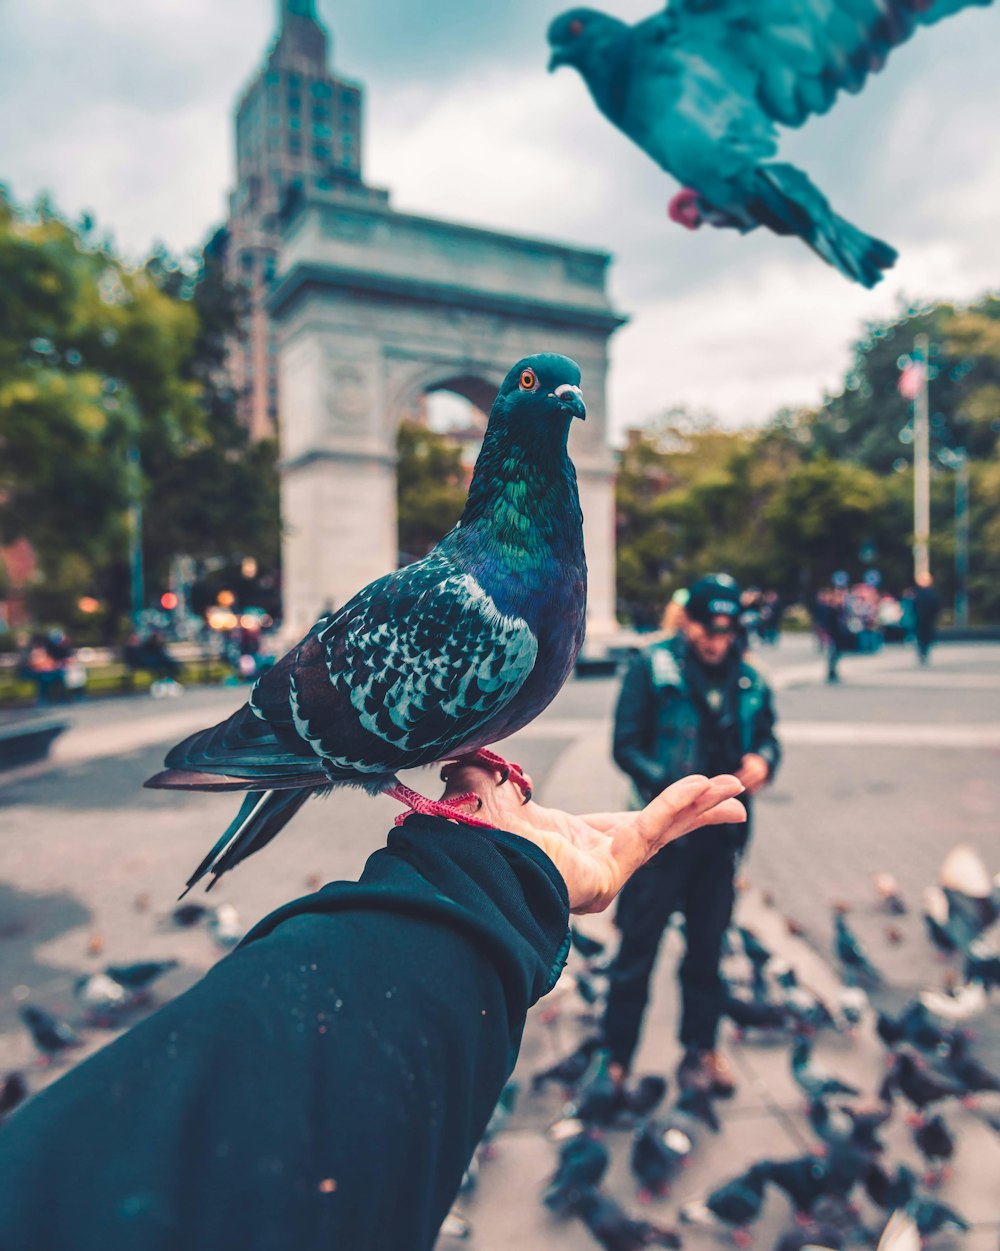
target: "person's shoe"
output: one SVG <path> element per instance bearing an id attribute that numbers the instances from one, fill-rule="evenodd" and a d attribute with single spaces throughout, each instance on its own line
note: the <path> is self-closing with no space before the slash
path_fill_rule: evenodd
<path id="1" fill-rule="evenodd" d="M 729 1098 L 735 1093 L 736 1087 L 734 1076 L 727 1060 L 717 1051 L 704 1051 L 688 1050 L 677 1069 L 677 1081 L 682 1090 L 694 1088 L 705 1090 L 715 1097 L 722 1098 Z"/>
<path id="2" fill-rule="evenodd" d="M 720 1098 L 731 1098 L 736 1092 L 736 1081 L 731 1067 L 725 1056 L 716 1050 L 708 1053 L 704 1058 L 704 1063 L 710 1075 L 713 1095 Z"/>

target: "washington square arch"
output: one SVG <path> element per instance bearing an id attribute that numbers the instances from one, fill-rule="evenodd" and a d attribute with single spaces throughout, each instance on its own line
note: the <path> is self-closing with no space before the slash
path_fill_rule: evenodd
<path id="1" fill-rule="evenodd" d="M 277 327 L 282 400 L 281 453 L 285 631 L 299 638 L 323 611 L 341 605 L 366 583 L 397 566 L 396 455 L 398 421 L 417 408 L 421 396 L 441 388 L 456 392 L 487 413 L 508 368 L 524 355 L 550 350 L 573 357 L 581 366 L 588 419 L 571 430 L 570 451 L 578 471 L 589 573 L 588 639 L 592 647 L 615 629 L 613 461 L 607 441 L 606 384 L 608 339 L 624 320 L 612 309 L 606 289 L 607 254 L 395 212 L 385 192 L 355 182 L 325 193 L 311 192 L 287 215 L 269 312 Z"/>

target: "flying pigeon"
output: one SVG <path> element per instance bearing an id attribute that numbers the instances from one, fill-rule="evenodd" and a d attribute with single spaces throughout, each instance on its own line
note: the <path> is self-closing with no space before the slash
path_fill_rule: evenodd
<path id="1" fill-rule="evenodd" d="M 670 0 L 660 11 L 632 26 L 599 11 L 577 7 L 556 18 L 549 27 L 550 70 L 566 64 L 579 70 L 599 110 L 683 187 L 667 209 L 671 219 L 693 230 L 704 223 L 745 233 L 763 225 L 780 235 L 795 235 L 847 277 L 870 289 L 896 260 L 896 251 L 835 214 L 822 192 L 796 166 L 776 161 L 779 124 L 798 128 L 811 116 L 828 112 L 840 91 L 860 92 L 869 74 L 881 68 L 891 50 L 909 38 L 918 25 L 930 24 L 971 4 L 986 5 L 991 0 Z"/>
<path id="2" fill-rule="evenodd" d="M 483 824 L 462 810 L 476 799 L 466 795 L 447 803 L 425 799 L 400 783 L 396 771 L 456 759 L 476 760 L 500 768 L 526 795 L 531 785 L 521 772 L 486 748 L 525 726 L 552 701 L 572 671 L 584 636 L 586 587 L 582 521 L 575 472 L 566 450 L 570 425 L 585 416 L 578 365 L 562 355 L 540 354 L 521 359 L 509 372 L 496 397 L 461 519 L 426 557 L 370 583 L 338 610 L 323 616 L 300 642 L 257 681 L 247 703 L 226 721 L 186 739 L 167 754 L 166 769 L 145 783 L 154 788 L 249 791 L 236 818 L 187 881 L 188 890 L 208 872 L 218 877 L 272 840 L 308 797 L 343 784 L 390 795 L 416 812 Z"/>

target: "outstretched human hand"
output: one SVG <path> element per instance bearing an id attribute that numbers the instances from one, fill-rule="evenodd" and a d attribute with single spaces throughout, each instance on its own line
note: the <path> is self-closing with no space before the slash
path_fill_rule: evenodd
<path id="1" fill-rule="evenodd" d="M 572 913 L 594 913 L 608 907 L 632 873 L 668 843 L 701 826 L 746 821 L 746 810 L 735 797 L 745 788 L 739 779 L 729 774 L 710 778 L 696 774 L 669 785 L 641 811 L 633 811 L 574 815 L 561 810 L 544 808 L 532 800 L 524 805 L 520 791 L 508 782 L 501 783 L 499 773 L 485 766 L 459 763 L 448 766 L 445 799 L 473 792 L 481 803 L 477 818 L 533 842 L 549 856 L 565 880 Z"/>

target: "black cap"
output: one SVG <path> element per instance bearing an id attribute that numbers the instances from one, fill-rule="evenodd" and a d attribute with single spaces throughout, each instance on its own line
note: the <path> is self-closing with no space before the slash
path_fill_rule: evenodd
<path id="1" fill-rule="evenodd" d="M 734 579 L 728 574 L 721 573 L 708 575 L 697 580 L 689 589 L 689 597 L 685 609 L 688 617 L 704 625 L 710 625 L 716 617 L 725 616 L 738 620 L 741 610 L 740 600 L 741 594 L 740 589 Z"/>

